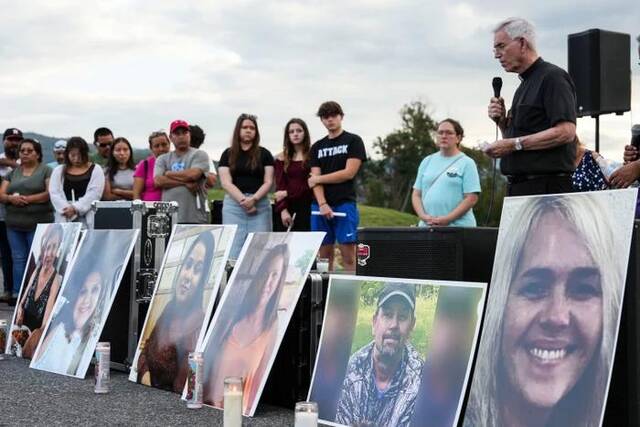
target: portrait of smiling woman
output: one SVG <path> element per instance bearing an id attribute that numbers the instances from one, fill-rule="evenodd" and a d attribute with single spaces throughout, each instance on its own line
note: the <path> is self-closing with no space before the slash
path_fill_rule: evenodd
<path id="1" fill-rule="evenodd" d="M 603 203 L 605 195 L 592 193 L 528 198 L 513 201 L 522 205 L 512 210 L 512 222 L 500 230 L 488 308 L 464 425 L 525 426 L 596 426 L 600 424 L 615 347 L 626 269 L 626 258 L 621 243 L 626 237 L 611 225 L 615 203 Z M 629 240 L 632 226 L 632 213 L 629 219 Z M 506 201 L 505 212 L 509 211 L 509 207 Z"/>
<path id="2" fill-rule="evenodd" d="M 174 277 L 171 289 L 172 296 L 168 303 L 162 308 L 162 312 L 152 326 L 145 324 L 145 330 L 149 327 L 153 328 L 149 337 L 143 345 L 137 360 L 137 375 L 131 375 L 130 379 L 143 384 L 176 392 L 181 392 L 186 380 L 188 369 L 188 354 L 195 350 L 196 344 L 205 316 L 203 308 L 204 290 L 212 269 L 215 245 L 214 237 L 210 230 L 205 230 L 198 235 L 185 250 L 179 267 Z M 145 336 L 146 330 L 141 335 Z"/>
<path id="3" fill-rule="evenodd" d="M 104 273 L 100 271 L 91 271 L 86 276 L 81 286 L 72 290 L 64 306 L 61 310 L 61 314 L 51 326 L 45 337 L 40 350 L 33 362 L 33 366 L 39 369 L 45 368 L 53 372 L 63 373 L 69 375 L 75 375 L 82 361 L 91 335 L 101 320 L 105 308 L 104 304 L 110 289 Z"/>

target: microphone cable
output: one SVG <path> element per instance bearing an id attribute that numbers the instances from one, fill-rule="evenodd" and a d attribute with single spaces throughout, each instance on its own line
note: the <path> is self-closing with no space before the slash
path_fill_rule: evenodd
<path id="1" fill-rule="evenodd" d="M 492 211 L 495 197 L 496 182 L 497 160 L 494 158 L 492 158 L 492 182 L 491 189 L 489 206 L 488 208 L 484 225 L 487 226 L 489 225 L 490 216 Z M 492 83 L 493 93 L 495 98 L 500 98 L 500 94 L 503 84 L 502 77 L 495 77 L 492 79 Z M 495 135 L 495 141 L 498 142 L 499 120 L 496 120 Z"/>
<path id="2" fill-rule="evenodd" d="M 495 196 L 496 182 L 497 160 L 492 157 L 492 182 L 491 189 L 489 206 L 487 212 L 485 221 L 483 226 L 489 226 L 489 222 L 491 213 L 493 208 L 494 200 Z M 496 122 L 495 135 L 495 141 L 499 140 L 498 139 L 498 125 Z"/>

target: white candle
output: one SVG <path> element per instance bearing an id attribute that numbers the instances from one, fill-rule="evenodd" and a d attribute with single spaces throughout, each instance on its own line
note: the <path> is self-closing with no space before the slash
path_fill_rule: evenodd
<path id="1" fill-rule="evenodd" d="M 295 427 L 318 427 L 318 406 L 316 402 L 304 401 L 306 402 L 297 402 L 295 406 Z"/>
<path id="2" fill-rule="evenodd" d="M 295 427 L 318 427 L 318 414 L 314 412 L 299 411 L 295 413 Z"/>
<path id="3" fill-rule="evenodd" d="M 328 272 L 329 270 L 329 259 L 327 258 L 317 258 L 316 263 L 316 270 L 321 273 L 324 272 Z"/>
<path id="4" fill-rule="evenodd" d="M 224 403 L 223 426 L 226 427 L 241 427 L 242 423 L 242 406 L 243 394 L 242 390 L 225 390 L 224 395 Z"/>

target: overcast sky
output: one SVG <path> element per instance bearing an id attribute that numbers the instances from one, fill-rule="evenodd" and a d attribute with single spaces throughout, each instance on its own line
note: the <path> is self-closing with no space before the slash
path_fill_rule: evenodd
<path id="1" fill-rule="evenodd" d="M 514 74 L 506 74 L 492 56 L 492 26 L 507 16 L 523 16 L 537 25 L 539 52 L 547 60 L 567 68 L 567 35 L 595 27 L 632 34 L 633 107 L 635 114 L 601 117 L 601 139 L 605 156 L 618 157 L 623 145 L 629 141 L 631 123 L 640 121 L 640 69 L 635 38 L 640 32 L 640 0 L 537 1 L 484 1 L 452 2 L 387 0 L 261 1 L 111 1 L 107 2 L 47 1 L 12 2 L 1 0 L 4 18 L 0 30 L 0 128 L 13 127 L 59 137 L 79 135 L 91 142 L 94 128 L 108 125 L 117 136 L 127 136 L 134 146 L 144 147 L 150 131 L 168 127 L 171 120 L 181 118 L 202 126 L 207 134 L 205 148 L 215 159 L 228 146 L 235 119 L 242 112 L 257 114 L 264 146 L 275 152 L 280 151 L 284 123 L 291 117 L 301 117 L 309 123 L 313 141 L 325 135 L 315 113 L 320 102 L 332 99 L 341 103 L 346 113 L 345 129 L 361 135 L 369 147 L 374 139 L 400 127 L 399 112 L 403 105 L 417 99 L 428 103 L 436 120 L 449 116 L 459 119 L 467 131 L 466 145 L 474 146 L 480 141 L 493 139 L 494 125 L 485 117 L 493 76 L 504 77 L 503 94 L 509 104 L 518 81 Z M 593 119 L 579 119 L 578 134 L 590 146 L 594 141 Z"/>

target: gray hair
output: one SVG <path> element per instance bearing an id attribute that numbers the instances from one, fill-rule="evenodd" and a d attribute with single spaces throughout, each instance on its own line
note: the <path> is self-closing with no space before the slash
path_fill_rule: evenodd
<path id="1" fill-rule="evenodd" d="M 502 341 L 504 314 L 510 288 L 518 269 L 527 240 L 535 231 L 535 226 L 544 215 L 555 215 L 560 217 L 583 237 L 585 244 L 601 274 L 603 304 L 602 333 L 600 347 L 594 354 L 590 370 L 584 371 L 582 377 L 588 386 L 575 388 L 561 400 L 569 402 L 579 400 L 583 405 L 578 410 L 566 411 L 567 405 L 556 404 L 555 413 L 571 421 L 566 425 L 577 425 L 595 427 L 599 425 L 602 406 L 605 400 L 609 369 L 612 363 L 623 286 L 625 269 L 621 261 L 623 257 L 614 255 L 614 231 L 603 199 L 586 193 L 567 196 L 548 196 L 528 199 L 519 209 L 512 222 L 506 229 L 500 231 L 491 283 L 490 297 L 488 303 L 493 305 L 485 314 L 482 338 L 477 355 L 477 361 L 464 423 L 465 427 L 480 425 L 503 425 L 502 406 L 504 402 L 500 397 L 499 389 L 502 378 L 499 373 L 503 370 Z"/>
<path id="2" fill-rule="evenodd" d="M 494 34 L 500 31 L 505 31 L 506 33 L 511 39 L 522 38 L 526 40 L 530 48 L 534 51 L 536 50 L 536 34 L 534 25 L 528 21 L 522 18 L 512 17 L 501 22 L 494 28 L 493 32 Z"/>

